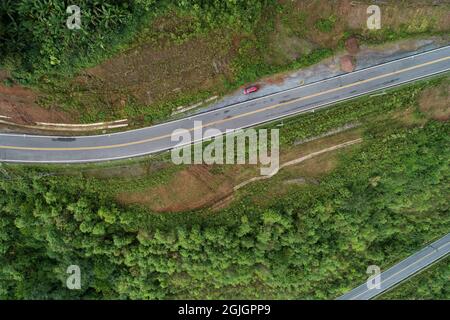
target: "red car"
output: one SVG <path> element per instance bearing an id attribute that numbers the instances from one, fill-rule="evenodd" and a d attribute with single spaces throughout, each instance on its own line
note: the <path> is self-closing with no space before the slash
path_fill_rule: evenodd
<path id="1" fill-rule="evenodd" d="M 251 86 L 244 89 L 243 93 L 246 95 L 257 91 L 259 90 L 259 86 L 255 85 L 256 86 Z"/>

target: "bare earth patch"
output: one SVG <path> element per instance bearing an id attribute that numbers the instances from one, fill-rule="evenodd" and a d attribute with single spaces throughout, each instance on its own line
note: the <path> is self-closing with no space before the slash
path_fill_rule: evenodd
<path id="1" fill-rule="evenodd" d="M 120 101 L 120 96 L 131 94 L 140 104 L 147 105 L 165 100 L 172 99 L 178 95 L 196 90 L 209 90 L 215 88 L 222 79 L 228 72 L 228 62 L 231 56 L 229 51 L 216 41 L 198 38 L 186 41 L 180 44 L 171 43 L 159 44 L 145 44 L 130 50 L 96 67 L 86 70 L 84 76 L 79 78 L 80 88 L 90 89 L 110 100 L 111 104 L 118 105 Z"/>
<path id="2" fill-rule="evenodd" d="M 116 199 L 124 205 L 136 204 L 145 206 L 156 212 L 180 212 L 209 207 L 213 209 L 225 207 L 232 201 L 235 187 L 241 183 L 259 175 L 259 170 L 257 166 L 245 165 L 226 165 L 220 166 L 192 165 L 175 174 L 166 184 L 148 188 L 141 191 L 118 193 Z M 333 169 L 337 163 L 336 151 L 330 151 L 300 163 L 285 168 L 271 179 L 291 180 L 306 177 L 309 182 L 314 181 Z M 330 136 L 322 138 L 289 148 L 289 151 L 280 155 L 280 160 L 282 164 L 318 151 L 338 145 L 361 137 L 361 129 L 353 129 Z M 273 195 L 284 192 L 292 185 L 279 186 L 274 190 Z M 216 167 L 219 171 L 215 172 Z"/>
<path id="3" fill-rule="evenodd" d="M 438 30 L 445 31 L 450 27 L 450 12 L 445 1 L 438 3 L 432 0 L 426 1 L 407 1 L 389 0 L 378 4 L 382 12 L 382 27 L 398 28 L 406 25 L 409 32 L 420 32 L 425 30 L 432 24 Z M 340 2 L 342 10 L 341 14 L 347 17 L 347 23 L 350 28 L 363 28 L 368 16 L 366 11 L 369 4 L 377 4 L 372 1 L 355 1 L 345 0 Z M 437 3 L 441 5 L 433 5 Z"/>
<path id="4" fill-rule="evenodd" d="M 168 212 L 187 211 L 202 207 L 209 203 L 218 201 L 232 191 L 232 183 L 228 177 L 220 175 L 213 175 L 210 171 L 208 166 L 204 165 L 192 165 L 189 168 L 178 173 L 165 185 L 161 185 L 141 192 L 132 192 L 122 193 L 118 195 L 118 201 L 123 204 L 142 204 L 147 205 L 153 210 L 157 212 Z"/>
<path id="5" fill-rule="evenodd" d="M 6 86 L 0 85 L 0 116 L 9 117 L 3 119 L 20 124 L 32 124 L 35 122 L 48 122 L 71 123 L 71 116 L 64 112 L 51 109 L 46 109 L 38 106 L 37 101 L 38 97 L 36 93 L 31 90 L 18 85 Z"/>

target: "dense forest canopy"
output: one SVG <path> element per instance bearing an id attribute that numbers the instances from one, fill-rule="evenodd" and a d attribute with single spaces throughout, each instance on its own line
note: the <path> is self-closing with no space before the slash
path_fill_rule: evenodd
<path id="1" fill-rule="evenodd" d="M 420 248 L 425 242 L 448 232 L 450 224 L 448 212 L 449 162 L 449 124 L 432 122 L 423 127 L 405 128 L 394 126 L 369 129 L 364 146 L 342 159 L 338 169 L 321 181 L 320 186 L 296 187 L 266 208 L 251 202 L 241 201 L 219 213 L 214 213 L 215 219 L 178 219 L 176 215 L 155 215 L 138 208 L 119 207 L 109 197 L 100 181 L 78 175 L 62 178 L 41 170 L 3 169 L 0 184 L 0 297 L 5 298 L 228 298 L 334 298 L 365 278 L 365 268 L 371 264 L 388 265 Z M 82 269 L 82 290 L 65 289 L 66 268 L 74 263 Z"/>

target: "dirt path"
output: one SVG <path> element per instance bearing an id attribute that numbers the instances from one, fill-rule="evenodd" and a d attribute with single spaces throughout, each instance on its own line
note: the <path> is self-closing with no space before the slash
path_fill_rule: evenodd
<path id="1" fill-rule="evenodd" d="M 360 138 L 326 148 L 316 152 L 311 153 L 305 156 L 283 163 L 280 167 L 278 171 L 271 174 L 272 175 L 254 177 L 243 182 L 233 187 L 233 190 L 223 197 L 218 201 L 208 207 L 213 210 L 218 210 L 223 208 L 227 206 L 233 199 L 234 192 L 253 182 L 272 178 L 275 175 L 282 169 L 289 166 L 296 165 L 300 163 L 313 158 L 317 156 L 325 153 L 343 148 L 362 142 L 362 138 Z"/>
<path id="2" fill-rule="evenodd" d="M 152 211 L 159 212 L 182 212 L 204 208 L 209 208 L 215 210 L 227 206 L 233 198 L 234 193 L 248 184 L 253 182 L 271 178 L 279 171 L 275 172 L 268 176 L 254 176 L 260 172 L 257 170 L 239 170 L 243 168 L 235 166 L 220 174 L 214 173 L 214 166 L 200 165 L 192 165 L 176 174 L 171 180 L 166 183 L 138 191 L 122 192 L 117 194 L 117 200 L 124 205 L 134 205 L 138 204 L 148 206 Z M 347 147 L 361 142 L 362 139 L 351 138 L 327 147 L 319 150 L 303 150 L 310 153 L 301 157 L 288 160 L 281 164 L 279 170 L 287 167 L 296 165 L 326 153 Z"/>
<path id="3" fill-rule="evenodd" d="M 327 148 L 321 150 L 293 160 L 286 162 L 281 165 L 277 171 L 275 171 L 269 175 L 265 176 L 260 176 L 249 179 L 233 187 L 233 191 L 236 191 L 240 189 L 250 183 L 257 181 L 268 179 L 274 176 L 280 170 L 285 167 L 295 165 L 319 155 L 328 152 L 332 151 L 352 145 L 358 143 L 362 142 L 362 138 L 359 138 Z"/>

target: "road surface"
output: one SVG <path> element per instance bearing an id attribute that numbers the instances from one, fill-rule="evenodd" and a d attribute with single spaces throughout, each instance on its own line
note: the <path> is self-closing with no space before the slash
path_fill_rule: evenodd
<path id="1" fill-rule="evenodd" d="M 324 107 L 345 100 L 450 70 L 450 46 L 441 48 L 350 73 L 244 102 L 182 119 L 140 129 L 104 135 L 73 137 L 66 137 L 8 134 L 0 134 L 0 161 L 26 163 L 70 163 L 103 161 L 135 157 L 171 149 L 179 142 L 170 140 L 173 130 L 183 128 L 193 132 L 194 121 L 202 121 L 202 130 L 214 128 L 221 130 L 244 128 Z M 209 132 L 205 132 L 206 137 L 215 136 Z"/>
<path id="2" fill-rule="evenodd" d="M 380 274 L 380 289 L 375 288 L 369 289 L 366 283 L 363 284 L 338 298 L 338 300 L 367 300 L 372 299 L 418 272 L 426 268 L 438 260 L 443 258 L 450 253 L 450 233 L 424 248 Z"/>

